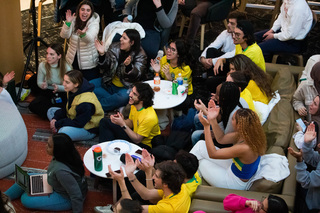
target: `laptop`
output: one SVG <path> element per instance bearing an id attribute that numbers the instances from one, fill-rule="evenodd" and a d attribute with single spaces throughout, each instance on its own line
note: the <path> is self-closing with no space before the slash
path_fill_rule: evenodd
<path id="1" fill-rule="evenodd" d="M 34 174 L 30 175 L 24 170 L 16 164 L 15 167 L 15 182 L 26 192 L 30 195 L 33 196 L 47 195 L 53 192 L 52 187 L 48 184 L 47 179 L 47 175 L 46 173 L 42 174 Z"/>

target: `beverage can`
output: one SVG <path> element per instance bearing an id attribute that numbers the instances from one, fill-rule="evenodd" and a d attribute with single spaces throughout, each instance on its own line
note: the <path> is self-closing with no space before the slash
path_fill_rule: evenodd
<path id="1" fill-rule="evenodd" d="M 100 146 L 95 146 L 93 150 L 94 162 L 94 169 L 97 171 L 102 171 L 103 166 L 102 163 L 102 150 Z"/>
<path id="2" fill-rule="evenodd" d="M 183 85 L 188 84 L 188 79 L 189 78 L 185 77 L 183 79 Z"/>
<path id="3" fill-rule="evenodd" d="M 178 95 L 178 89 L 177 91 L 178 86 L 179 86 L 177 81 L 176 80 L 172 82 L 172 94 L 174 95 Z"/>

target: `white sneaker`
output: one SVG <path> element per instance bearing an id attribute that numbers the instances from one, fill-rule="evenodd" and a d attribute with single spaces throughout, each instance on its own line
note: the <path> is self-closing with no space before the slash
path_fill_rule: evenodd
<path id="1" fill-rule="evenodd" d="M 94 207 L 94 211 L 97 213 L 113 213 L 112 209 L 111 211 L 112 204 L 108 204 L 107 206 L 96 206 Z"/>

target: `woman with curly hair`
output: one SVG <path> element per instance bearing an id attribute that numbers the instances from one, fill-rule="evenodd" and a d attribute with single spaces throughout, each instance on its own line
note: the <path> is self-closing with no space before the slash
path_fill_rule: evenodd
<path id="1" fill-rule="evenodd" d="M 271 87 L 272 81 L 272 77 L 265 72 L 254 63 L 251 59 L 246 56 L 242 54 L 240 54 L 230 59 L 230 72 L 238 71 L 242 71 L 246 76 L 246 77 L 249 81 L 248 85 L 246 88 L 251 92 L 253 100 L 261 102 L 265 104 L 268 104 L 271 99 L 272 99 L 274 95 L 274 91 L 272 91 Z"/>
<path id="2" fill-rule="evenodd" d="M 242 190 L 246 189 L 248 182 L 255 174 L 258 169 L 261 156 L 265 154 L 267 144 L 265 135 L 261 125 L 257 114 L 249 109 L 238 109 L 232 118 L 232 123 L 234 130 L 236 131 L 225 135 L 219 126 L 217 119 L 220 110 L 212 100 L 209 103 L 207 119 L 204 117 L 202 110 L 199 114 L 200 120 L 204 127 L 205 135 L 205 141 L 200 141 L 195 145 L 191 151 L 199 159 L 199 170 L 203 178 L 211 185 L 218 187 Z M 217 140 L 221 139 L 223 137 L 233 143 L 233 147 L 218 149 L 214 146 L 210 131 L 210 126 Z"/>

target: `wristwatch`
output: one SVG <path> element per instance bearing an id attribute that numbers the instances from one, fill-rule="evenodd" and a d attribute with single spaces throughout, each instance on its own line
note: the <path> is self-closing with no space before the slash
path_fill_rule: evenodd
<path id="1" fill-rule="evenodd" d="M 124 126 L 120 127 L 125 130 L 127 128 L 125 124 Z"/>

